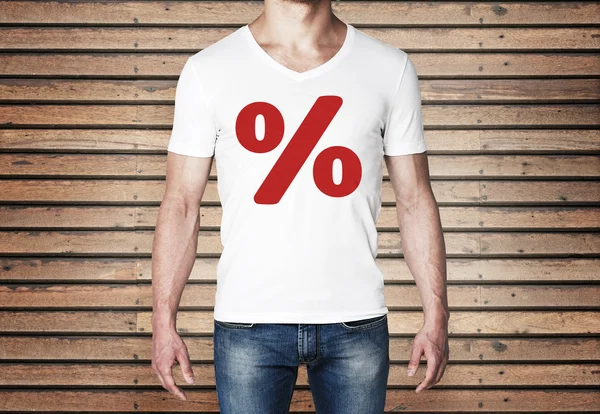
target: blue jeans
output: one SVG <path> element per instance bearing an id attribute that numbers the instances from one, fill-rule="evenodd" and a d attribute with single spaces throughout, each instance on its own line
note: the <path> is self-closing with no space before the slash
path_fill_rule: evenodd
<path id="1" fill-rule="evenodd" d="M 217 396 L 221 414 L 277 414 L 288 413 L 300 363 L 306 364 L 309 384 L 317 414 L 382 414 L 384 410 L 389 368 L 389 337 L 387 314 L 372 318 L 356 321 L 322 324 L 233 323 L 214 320 L 214 362 Z"/>

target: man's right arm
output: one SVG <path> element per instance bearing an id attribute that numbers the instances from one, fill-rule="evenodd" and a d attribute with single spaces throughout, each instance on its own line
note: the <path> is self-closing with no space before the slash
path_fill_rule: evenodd
<path id="1" fill-rule="evenodd" d="M 176 331 L 176 314 L 182 294 L 194 264 L 197 250 L 198 234 L 200 224 L 199 207 L 209 176 L 213 157 L 198 157 L 182 155 L 168 151 L 166 173 L 166 189 L 159 209 L 152 249 L 152 282 L 153 304 L 152 321 L 153 339 L 152 366 L 163 387 L 183 400 L 187 399 L 184 392 L 174 382 L 171 370 L 172 365 L 177 361 L 180 365 L 187 383 L 194 384 L 193 376 L 187 348 Z"/>

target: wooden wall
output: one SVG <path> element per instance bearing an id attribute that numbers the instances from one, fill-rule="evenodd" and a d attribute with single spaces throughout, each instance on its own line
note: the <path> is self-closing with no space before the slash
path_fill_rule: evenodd
<path id="1" fill-rule="evenodd" d="M 600 409 L 600 129 L 600 4 L 596 2 L 466 2 L 334 1 L 334 13 L 361 30 L 410 53 L 421 80 L 425 128 L 434 190 L 440 205 L 448 250 L 451 360 L 439 386 L 418 395 L 412 389 L 425 376 L 423 368 L 415 378 L 405 376 L 411 342 L 422 321 L 418 292 L 402 258 L 391 184 L 384 178 L 384 205 L 378 225 L 380 233 L 379 263 L 385 274 L 391 338 L 391 367 L 387 405 L 389 411 L 516 411 L 596 411 Z M 0 1 L 0 411 L 217 412 L 212 355 L 212 317 L 221 212 L 214 168 L 201 209 L 202 220 L 197 261 L 182 300 L 178 326 L 190 350 L 197 376 L 197 386 L 185 386 L 190 400 L 184 403 L 161 388 L 151 369 L 151 246 L 156 215 L 164 189 L 166 150 L 172 119 L 176 80 L 187 57 L 257 17 L 263 2 L 193 1 L 70 1 Z M 293 411 L 314 411 L 302 365 L 293 401 Z"/>

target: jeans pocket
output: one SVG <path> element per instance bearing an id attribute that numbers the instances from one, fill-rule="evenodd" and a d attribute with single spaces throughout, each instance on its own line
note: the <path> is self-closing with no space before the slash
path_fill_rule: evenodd
<path id="1" fill-rule="evenodd" d="M 365 319 L 344 322 L 340 322 L 341 326 L 349 330 L 358 330 L 372 328 L 379 326 L 383 324 L 387 321 L 387 314 L 383 315 Z"/>
<path id="2" fill-rule="evenodd" d="M 231 322 L 219 321 L 215 319 L 214 319 L 215 324 L 225 328 L 236 329 L 247 329 L 251 328 L 256 324 L 252 323 Z"/>

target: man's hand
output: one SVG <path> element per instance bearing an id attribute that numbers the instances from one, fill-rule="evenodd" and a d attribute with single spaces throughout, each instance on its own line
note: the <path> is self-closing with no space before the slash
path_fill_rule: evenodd
<path id="1" fill-rule="evenodd" d="M 415 391 L 419 392 L 427 389 L 439 382 L 442 377 L 449 358 L 447 319 L 429 323 L 425 323 L 414 339 L 411 357 L 408 367 L 408 375 L 412 376 L 417 372 L 422 354 L 425 354 L 427 361 L 427 371 L 424 379 L 417 387 Z"/>
<path id="2" fill-rule="evenodd" d="M 187 398 L 183 390 L 176 385 L 172 375 L 172 367 L 177 360 L 181 368 L 186 382 L 190 384 L 194 384 L 194 377 L 187 348 L 184 342 L 174 329 L 166 328 L 162 329 L 158 328 L 153 332 L 152 348 L 153 346 L 152 359 L 152 367 L 155 373 L 158 377 L 163 387 L 173 394 L 185 401 Z"/>

